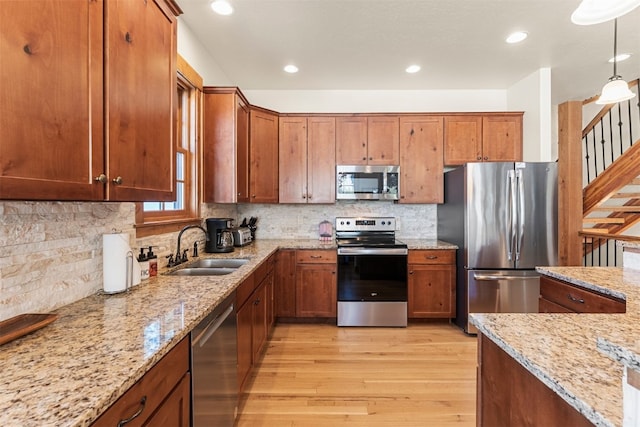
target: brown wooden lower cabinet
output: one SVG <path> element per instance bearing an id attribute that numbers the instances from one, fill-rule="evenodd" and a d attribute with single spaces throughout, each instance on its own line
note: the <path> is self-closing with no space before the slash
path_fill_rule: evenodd
<path id="1" fill-rule="evenodd" d="M 190 423 L 190 409 L 189 338 L 183 340 L 158 362 L 135 384 L 95 421 L 91 426 L 117 426 L 121 421 L 131 418 L 136 415 L 130 425 L 147 426 L 166 425 L 187 427 Z"/>
<path id="2" fill-rule="evenodd" d="M 626 313 L 626 304 L 623 300 L 596 292 L 573 284 L 542 275 L 540 279 L 540 288 L 539 313 L 560 313 L 564 312 L 587 313 Z"/>
<path id="3" fill-rule="evenodd" d="M 456 283 L 455 250 L 410 250 L 408 257 L 408 318 L 454 318 L 456 314 Z"/>
<path id="4" fill-rule="evenodd" d="M 238 362 L 237 366 L 239 390 L 242 391 L 249 374 L 260 358 L 274 323 L 274 316 L 273 312 L 274 304 L 274 264 L 275 258 L 272 256 L 261 264 L 251 276 L 246 279 L 236 290 L 236 304 L 238 308 L 236 312 L 237 326 L 237 350 Z"/>
<path id="5" fill-rule="evenodd" d="M 275 280 L 274 286 L 275 314 L 276 318 L 292 318 L 296 316 L 296 250 L 279 250 L 276 257 L 274 272 Z"/>
<path id="6" fill-rule="evenodd" d="M 305 318 L 332 318 L 337 316 L 337 250 L 297 250 L 296 255 L 296 317 Z"/>
<path id="7" fill-rule="evenodd" d="M 548 387 L 489 339 L 479 332 L 478 337 L 478 355 L 479 359 L 477 389 L 477 426 L 482 427 L 509 426 L 570 426 L 574 427 L 589 426 L 594 425 Z"/>

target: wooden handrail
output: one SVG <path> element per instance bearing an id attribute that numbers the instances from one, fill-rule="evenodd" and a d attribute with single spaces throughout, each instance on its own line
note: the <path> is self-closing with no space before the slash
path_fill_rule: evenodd
<path id="1" fill-rule="evenodd" d="M 623 241 L 640 242 L 640 237 L 636 236 L 619 235 L 615 234 L 603 233 L 590 233 L 585 231 L 581 231 L 577 234 L 582 237 L 589 237 L 597 239 L 619 240 Z"/>

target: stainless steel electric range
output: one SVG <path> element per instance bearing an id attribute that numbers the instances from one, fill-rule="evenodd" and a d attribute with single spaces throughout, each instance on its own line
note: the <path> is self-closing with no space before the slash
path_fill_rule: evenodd
<path id="1" fill-rule="evenodd" d="M 407 327 L 407 245 L 395 239 L 396 221 L 394 217 L 338 217 L 335 224 L 338 261 L 338 272 L 337 287 L 338 291 L 337 320 L 338 326 L 362 326 Z"/>

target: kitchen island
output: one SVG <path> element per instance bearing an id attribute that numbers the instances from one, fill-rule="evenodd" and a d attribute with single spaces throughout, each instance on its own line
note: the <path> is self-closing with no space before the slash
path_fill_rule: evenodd
<path id="1" fill-rule="evenodd" d="M 590 422 L 596 425 L 609 426 L 623 426 L 623 362 L 630 363 L 640 355 L 639 336 L 637 326 L 640 320 L 640 270 L 600 267 L 546 267 L 537 269 L 542 274 L 624 300 L 626 304 L 626 314 L 473 314 L 472 321 L 482 334 L 495 344 Z"/>
<path id="2" fill-rule="evenodd" d="M 336 249 L 335 243 L 323 243 L 316 240 L 284 240 L 260 240 L 227 254 L 205 254 L 204 257 L 229 258 L 246 258 L 250 261 L 231 274 L 222 276 L 172 276 L 161 274 L 122 294 L 106 295 L 101 292 L 56 310 L 59 318 L 47 327 L 2 346 L 0 353 L 0 368 L 2 372 L 0 402 L 0 424 L 4 426 L 88 426 L 189 334 L 191 330 L 228 296 L 270 256 L 279 249 Z M 453 245 L 430 239 L 408 241 L 409 249 L 456 249 Z"/>

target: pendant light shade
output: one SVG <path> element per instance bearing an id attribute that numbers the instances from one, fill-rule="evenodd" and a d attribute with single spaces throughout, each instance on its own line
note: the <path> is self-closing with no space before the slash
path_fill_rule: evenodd
<path id="1" fill-rule="evenodd" d="M 611 104 L 627 100 L 635 97 L 635 93 L 630 90 L 626 81 L 619 76 L 613 76 L 603 88 L 600 96 L 596 103 L 597 104 Z"/>
<path id="2" fill-rule="evenodd" d="M 627 100 L 635 97 L 635 93 L 631 92 L 626 81 L 621 78 L 617 73 L 617 17 L 614 21 L 614 32 L 613 75 L 605 85 L 602 90 L 601 95 L 595 104 L 611 104 Z"/>
<path id="3" fill-rule="evenodd" d="M 605 22 L 619 17 L 631 11 L 640 5 L 640 0 L 583 0 L 571 16 L 571 20 L 574 24 L 581 25 L 590 25 Z"/>

